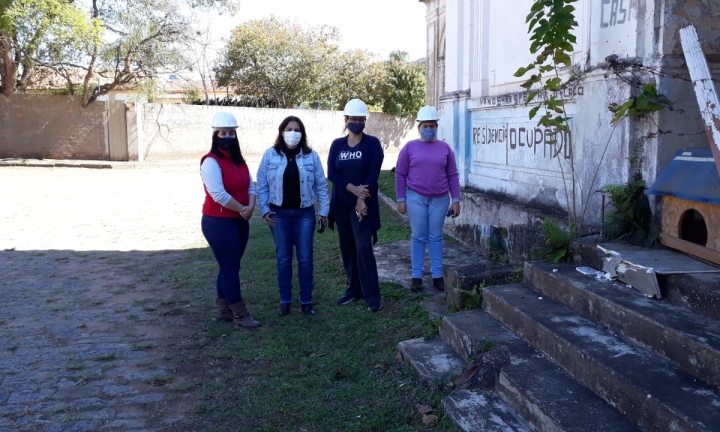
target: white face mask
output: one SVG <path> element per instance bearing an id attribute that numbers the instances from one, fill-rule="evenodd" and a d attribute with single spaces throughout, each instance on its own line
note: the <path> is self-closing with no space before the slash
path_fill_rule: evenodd
<path id="1" fill-rule="evenodd" d="M 291 148 L 296 147 L 299 143 L 302 137 L 302 133 L 301 132 L 291 131 L 285 131 L 283 134 L 284 140 L 287 146 Z"/>

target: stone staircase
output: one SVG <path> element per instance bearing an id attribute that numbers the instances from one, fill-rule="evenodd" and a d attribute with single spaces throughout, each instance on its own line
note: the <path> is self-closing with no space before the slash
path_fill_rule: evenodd
<path id="1" fill-rule="evenodd" d="M 578 272 L 574 265 L 529 262 L 525 264 L 523 282 L 484 287 L 482 308 L 443 317 L 439 337 L 431 340 L 418 339 L 401 342 L 398 348 L 404 360 L 413 365 L 425 382 L 446 382 L 460 376 L 458 388 L 443 400 L 445 411 L 463 431 L 720 431 L 720 321 L 698 313 L 695 309 L 662 300 L 649 299 L 634 289 L 613 281 L 601 281 Z"/>

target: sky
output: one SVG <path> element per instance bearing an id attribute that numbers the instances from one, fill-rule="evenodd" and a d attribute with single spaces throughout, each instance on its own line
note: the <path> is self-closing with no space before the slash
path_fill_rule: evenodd
<path id="1" fill-rule="evenodd" d="M 288 18 L 309 26 L 329 25 L 340 28 L 341 39 L 340 44 L 341 49 L 366 49 L 377 54 L 386 59 L 392 51 L 400 50 L 408 52 L 412 61 L 426 56 L 426 5 L 417 0 L 361 0 L 357 1 L 337 0 L 240 0 L 240 11 L 232 18 L 222 20 L 222 24 L 214 27 L 216 31 L 213 37 L 226 38 L 234 27 L 246 21 L 265 18 L 273 15 L 279 18 Z"/>

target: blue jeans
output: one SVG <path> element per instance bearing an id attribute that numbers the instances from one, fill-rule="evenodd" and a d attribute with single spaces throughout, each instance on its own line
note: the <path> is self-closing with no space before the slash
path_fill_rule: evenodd
<path id="1" fill-rule="evenodd" d="M 426 244 L 429 252 L 431 273 L 433 278 L 443 278 L 443 225 L 450 203 L 449 195 L 439 198 L 430 198 L 423 196 L 408 188 L 406 196 L 406 207 L 411 229 L 411 248 L 412 278 L 422 278 Z"/>
<path id="2" fill-rule="evenodd" d="M 299 300 L 300 304 L 312 304 L 312 292 L 314 288 L 313 275 L 313 244 L 315 225 L 315 211 L 314 206 L 297 209 L 284 209 L 272 205 L 271 210 L 276 213 L 271 217 L 275 222 L 275 226 L 271 228 L 276 247 L 278 285 L 281 303 L 292 303 L 293 246 L 296 252 L 298 265 L 298 276 L 300 289 Z"/>
<path id="3" fill-rule="evenodd" d="M 216 281 L 217 297 L 226 299 L 228 304 L 233 304 L 242 301 L 239 272 L 240 268 L 240 263 L 246 248 L 249 236 L 249 222 L 241 218 L 220 218 L 203 215 L 201 222 L 202 231 L 219 265 L 219 271 Z"/>

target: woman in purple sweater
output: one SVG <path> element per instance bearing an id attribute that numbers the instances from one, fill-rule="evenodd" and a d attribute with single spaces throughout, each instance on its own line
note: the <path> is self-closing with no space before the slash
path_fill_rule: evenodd
<path id="1" fill-rule="evenodd" d="M 460 213 L 460 185 L 455 156 L 451 148 L 447 143 L 436 139 L 439 116 L 436 109 L 431 106 L 424 106 L 418 111 L 417 122 L 421 139 L 409 141 L 400 152 L 396 166 L 396 194 L 399 212 L 403 214 L 407 213 L 411 228 L 411 254 L 412 270 L 411 291 L 422 291 L 422 279 L 426 245 L 429 251 L 431 272 L 434 287 L 439 290 L 445 290 L 443 275 L 443 224 L 446 216 L 457 217 Z"/>

